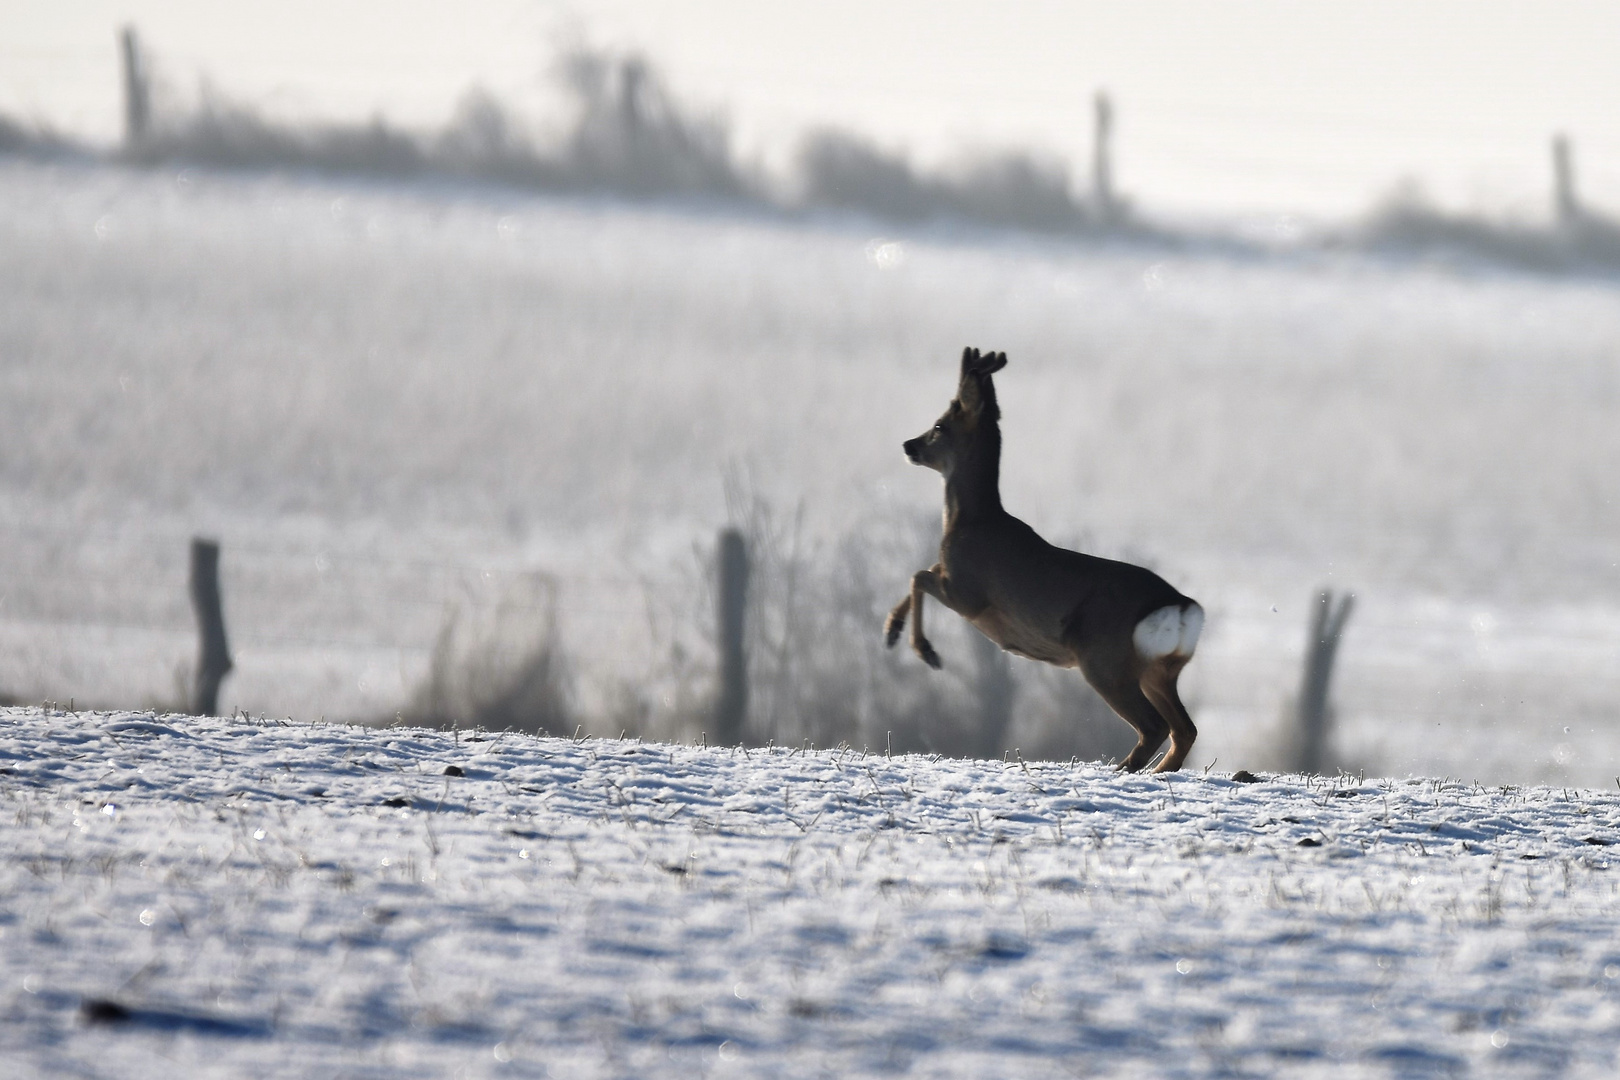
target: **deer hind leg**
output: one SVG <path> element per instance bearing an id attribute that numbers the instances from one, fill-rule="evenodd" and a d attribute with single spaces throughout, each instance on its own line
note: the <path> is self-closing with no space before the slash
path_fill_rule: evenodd
<path id="1" fill-rule="evenodd" d="M 1160 711 L 1144 694 L 1133 671 L 1119 663 L 1103 663 L 1092 657 L 1083 657 L 1080 662 L 1081 670 L 1090 684 L 1113 710 L 1138 732 L 1138 742 L 1119 767 L 1124 772 L 1137 772 L 1148 763 L 1172 730 Z"/>
<path id="2" fill-rule="evenodd" d="M 1170 748 L 1155 772 L 1169 772 L 1178 770 L 1182 765 L 1197 736 L 1197 729 L 1178 694 L 1176 684 L 1183 661 L 1174 662 L 1180 658 L 1166 658 L 1150 665 L 1141 678 L 1141 689 L 1169 725 L 1170 733 Z"/>

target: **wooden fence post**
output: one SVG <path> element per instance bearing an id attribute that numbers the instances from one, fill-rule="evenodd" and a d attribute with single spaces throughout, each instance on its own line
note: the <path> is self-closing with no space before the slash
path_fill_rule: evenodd
<path id="1" fill-rule="evenodd" d="M 1319 594 L 1308 637 L 1306 662 L 1299 697 L 1297 715 L 1299 741 L 1295 770 L 1304 773 L 1322 773 L 1327 765 L 1327 738 L 1331 715 L 1329 704 L 1329 686 L 1336 654 L 1345 624 L 1354 606 L 1354 594 L 1345 592 L 1335 607 L 1333 591 L 1324 589 Z"/>
<path id="2" fill-rule="evenodd" d="M 200 643 L 198 664 L 191 712 L 196 715 L 213 715 L 217 713 L 219 687 L 224 677 L 233 667 L 227 643 L 218 574 L 220 548 L 217 542 L 194 537 L 191 544 L 190 563 L 190 595 L 198 626 Z"/>
<path id="3" fill-rule="evenodd" d="M 720 688 L 715 710 L 716 744 L 739 746 L 743 741 L 748 705 L 747 664 L 744 637 L 749 571 L 748 555 L 744 538 L 738 530 L 728 527 L 720 532 L 718 559 L 718 620 L 720 655 Z"/>
<path id="4" fill-rule="evenodd" d="M 1111 142 L 1113 119 L 1112 103 L 1106 92 L 1099 90 L 1094 97 L 1094 117 L 1092 179 L 1092 205 L 1101 222 L 1112 223 L 1118 215 L 1112 179 Z"/>
<path id="5" fill-rule="evenodd" d="M 125 150 L 137 149 L 144 141 L 148 133 L 150 117 L 150 90 L 149 77 L 140 48 L 137 32 L 133 26 L 125 26 L 120 33 L 120 40 L 125 112 Z"/>
<path id="6" fill-rule="evenodd" d="M 1577 224 L 1581 215 L 1575 187 L 1574 169 L 1570 142 L 1567 136 L 1558 133 L 1552 141 L 1552 151 L 1554 178 L 1554 209 L 1556 222 L 1560 227 L 1568 228 Z"/>

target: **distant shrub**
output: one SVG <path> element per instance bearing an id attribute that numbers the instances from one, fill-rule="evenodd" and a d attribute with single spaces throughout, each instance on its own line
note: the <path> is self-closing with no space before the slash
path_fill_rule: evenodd
<path id="1" fill-rule="evenodd" d="M 0 114 L 0 154 L 40 157 L 79 156 L 88 153 L 85 148 L 42 124 L 19 121 Z"/>
<path id="2" fill-rule="evenodd" d="M 281 121 L 251 105 L 231 98 L 206 81 L 195 96 L 181 94 L 170 80 L 156 79 L 151 124 L 139 140 L 121 151 L 126 158 L 143 163 L 183 161 L 229 168 L 302 168 L 394 176 L 429 174 L 468 176 L 539 189 L 603 191 L 630 197 L 679 196 L 747 200 L 755 197 L 733 159 L 728 128 L 721 119 L 693 112 L 671 94 L 654 67 L 642 56 L 580 49 L 566 55 L 559 65 L 559 79 L 573 101 L 573 119 L 560 137 L 544 138 L 487 92 L 475 89 L 466 94 L 447 128 L 436 134 L 410 132 L 377 117 L 362 123 Z M 0 118 L 0 153 L 23 141 L 26 131 Z"/>
<path id="3" fill-rule="evenodd" d="M 1419 252 L 1472 258 L 1539 271 L 1563 272 L 1586 269 L 1613 269 L 1620 266 L 1620 225 L 1598 214 L 1580 210 L 1554 227 L 1445 211 L 1432 204 L 1418 187 L 1410 183 L 1401 185 L 1380 202 L 1351 236 L 1355 244 L 1376 249 Z"/>
<path id="4" fill-rule="evenodd" d="M 1071 231 L 1093 225 L 1084 206 L 1071 195 L 1067 167 L 1059 160 L 1016 151 L 968 157 L 955 168 L 931 175 L 918 172 L 902 154 L 884 150 L 858 136 L 835 129 L 819 129 L 805 137 L 798 156 L 798 173 L 806 205 L 859 211 L 899 221 L 917 221 L 946 218 L 1041 231 Z"/>
<path id="5" fill-rule="evenodd" d="M 576 725 L 570 703 L 569 672 L 557 629 L 555 583 L 548 577 L 533 574 L 517 592 L 502 597 L 480 620 L 464 619 L 459 608 L 451 610 L 434 646 L 427 676 L 396 719 L 409 724 L 439 728 L 472 727 L 555 735 L 573 734 Z"/>

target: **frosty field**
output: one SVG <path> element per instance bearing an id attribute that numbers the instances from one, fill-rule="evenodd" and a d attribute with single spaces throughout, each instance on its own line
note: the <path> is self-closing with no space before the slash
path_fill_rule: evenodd
<path id="1" fill-rule="evenodd" d="M 0 176 L 0 695 L 124 708 L 172 704 L 196 646 L 184 587 L 189 537 L 218 537 L 235 668 L 220 706 L 297 719 L 390 720 L 421 692 L 439 634 L 452 623 L 491 650 L 552 633 L 566 662 L 569 731 L 696 741 L 713 681 L 712 601 L 706 577 L 716 530 L 730 521 L 754 529 L 760 566 L 751 623 L 757 741 L 919 749 L 957 746 L 931 725 L 947 713 L 971 720 L 976 658 L 955 620 L 936 620 L 945 675 L 882 651 L 876 627 L 937 536 L 939 482 L 898 453 L 943 407 L 963 344 L 1005 349 L 1006 504 L 1054 540 L 1150 564 L 1209 610 L 1208 630 L 1181 684 L 1203 732 L 1193 761 L 1232 770 L 1276 764 L 1278 730 L 1298 681 L 1308 604 L 1322 585 L 1358 593 L 1335 680 L 1337 758 L 1348 770 L 1607 787 L 1620 770 L 1620 513 L 1612 478 L 1620 452 L 1620 293 L 1612 279 L 1541 277 L 1476 265 L 1378 259 L 1324 249 L 1278 253 L 1051 240 L 942 228 L 895 234 L 866 221 L 530 195 L 485 187 L 5 160 Z M 1020 661 L 1009 747 L 1062 760 L 1099 744 L 1067 684 Z"/>
<path id="2" fill-rule="evenodd" d="M 1487 787 L 1428 779 L 1345 782 L 1280 775 L 1242 784 L 1221 772 L 1125 777 L 1093 765 L 945 760 L 844 750 L 732 749 L 232 719 L 0 710 L 0 1052 L 10 1076 L 561 1076 L 1612 1076 L 1620 1060 L 1620 794 L 1589 789 Z"/>

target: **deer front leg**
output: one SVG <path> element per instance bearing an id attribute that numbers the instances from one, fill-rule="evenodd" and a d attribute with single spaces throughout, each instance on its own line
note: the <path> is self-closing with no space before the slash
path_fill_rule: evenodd
<path id="1" fill-rule="evenodd" d="M 912 596 L 908 593 L 890 612 L 884 624 L 885 646 L 891 648 L 896 644 L 906 624 L 907 617 L 912 605 Z"/>
<path id="2" fill-rule="evenodd" d="M 911 609 L 911 644 L 913 649 L 924 662 L 936 669 L 943 667 L 941 661 L 925 634 L 923 624 L 923 597 L 925 593 L 933 596 L 948 607 L 952 606 L 946 591 L 940 565 L 936 564 L 933 568 L 917 572 L 913 577 L 909 605 Z"/>

